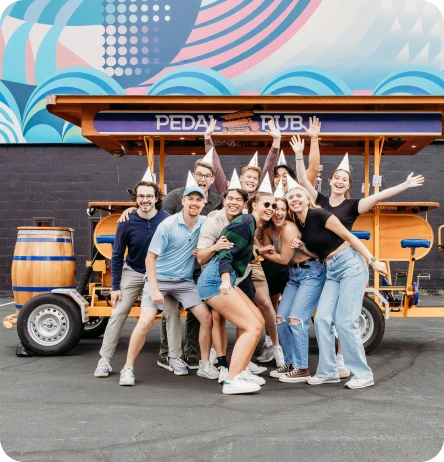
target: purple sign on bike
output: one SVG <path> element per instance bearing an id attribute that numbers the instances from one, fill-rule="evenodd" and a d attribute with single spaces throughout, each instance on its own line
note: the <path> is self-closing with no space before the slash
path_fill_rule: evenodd
<path id="1" fill-rule="evenodd" d="M 309 117 L 315 115 L 322 120 L 322 133 L 333 135 L 389 135 L 393 136 L 406 134 L 425 135 L 441 135 L 442 123 L 441 113 L 436 112 L 424 113 L 392 112 L 317 112 L 316 114 L 299 112 L 288 112 L 280 113 L 261 111 L 243 111 L 219 113 L 215 112 L 161 112 L 139 111 L 101 111 L 94 117 L 94 127 L 100 134 L 141 134 L 168 135 L 203 134 L 213 118 L 217 120 L 217 127 L 214 133 L 239 135 L 246 134 L 264 135 L 268 127 L 268 121 L 273 118 L 282 133 L 304 133 L 303 126 L 309 126 Z"/>

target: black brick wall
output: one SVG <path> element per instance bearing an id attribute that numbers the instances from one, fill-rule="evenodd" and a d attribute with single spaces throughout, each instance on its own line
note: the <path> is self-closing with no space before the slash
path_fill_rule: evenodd
<path id="1" fill-rule="evenodd" d="M 89 220 L 86 213 L 87 201 L 125 201 L 129 198 L 124 188 L 131 187 L 141 179 L 146 168 L 146 156 L 117 159 L 94 146 L 20 146 L 0 146 L 0 214 L 1 218 L 0 251 L 0 295 L 11 294 L 10 266 L 15 243 L 17 226 L 33 226 L 33 217 L 55 217 L 57 226 L 73 227 L 75 231 L 75 250 L 79 275 L 83 271 L 85 260 L 90 257 Z M 403 181 L 411 171 L 423 173 L 426 179 L 425 186 L 409 191 L 399 196 L 399 200 L 436 201 L 444 204 L 443 174 L 444 170 L 444 146 L 432 144 L 414 157 L 385 157 L 382 162 L 383 188 L 389 187 Z M 435 232 L 435 247 L 424 260 L 418 261 L 416 275 L 420 272 L 429 272 L 432 280 L 422 286 L 433 288 L 444 288 L 444 255 L 436 250 L 436 232 L 439 225 L 444 222 L 444 212 L 440 209 L 429 213 L 431 224 Z M 169 191 L 184 184 L 187 170 L 191 170 L 196 156 L 168 156 L 165 173 Z M 362 157 L 351 157 L 354 182 L 351 195 L 360 196 L 363 173 Z M 234 167 L 238 168 L 249 160 L 250 156 L 236 158 L 229 156 L 222 158 L 222 164 L 229 177 Z M 332 171 L 340 161 L 339 157 L 323 156 L 322 161 L 324 166 L 323 191 L 328 191 L 327 173 Z"/>

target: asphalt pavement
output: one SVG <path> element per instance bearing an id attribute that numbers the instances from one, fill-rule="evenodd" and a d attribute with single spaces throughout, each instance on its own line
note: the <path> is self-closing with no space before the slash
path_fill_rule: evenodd
<path id="1" fill-rule="evenodd" d="M 194 370 L 187 376 L 178 377 L 156 365 L 159 342 L 159 324 L 154 325 L 136 365 L 136 387 L 118 387 L 118 372 L 124 364 L 128 342 L 135 320 L 128 320 L 112 364 L 114 371 L 108 379 L 98 379 L 93 376 L 102 339 L 82 340 L 76 348 L 63 357 L 16 358 L 15 349 L 18 339 L 16 329 L 7 330 L 1 325 L 0 346 L 0 441 L 4 450 L 12 459 L 20 461 L 94 462 L 171 461 L 297 461 L 332 462 L 350 460 L 356 462 L 420 462 L 432 459 L 441 450 L 444 440 L 444 319 L 393 319 L 388 321 L 385 335 L 379 347 L 367 357 L 374 372 L 376 386 L 362 390 L 345 390 L 342 383 L 315 387 L 304 384 L 283 384 L 270 377 L 257 395 L 224 396 L 217 382 L 197 377 Z M 313 331 L 310 346 L 310 367 L 313 374 L 318 360 Z M 13 305 L 0 306 L 0 319 L 13 311 Z M 230 346 L 234 340 L 234 328 L 229 326 Z M 0 305 L 12 301 L 0 298 Z"/>

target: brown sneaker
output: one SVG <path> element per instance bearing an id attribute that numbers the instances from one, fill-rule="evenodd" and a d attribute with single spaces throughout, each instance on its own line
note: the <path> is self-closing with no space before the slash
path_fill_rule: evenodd
<path id="1" fill-rule="evenodd" d="M 279 378 L 282 375 L 284 375 L 292 371 L 293 370 L 293 366 L 290 364 L 285 364 L 285 365 L 277 369 L 270 372 L 270 376 L 275 378 Z"/>
<path id="2" fill-rule="evenodd" d="M 282 382 L 287 383 L 306 382 L 309 377 L 311 377 L 309 369 L 293 369 L 292 371 L 286 374 L 279 377 L 279 381 Z"/>

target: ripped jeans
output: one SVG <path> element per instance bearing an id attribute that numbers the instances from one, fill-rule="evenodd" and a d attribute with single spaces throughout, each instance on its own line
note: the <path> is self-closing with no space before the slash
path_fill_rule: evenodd
<path id="1" fill-rule="evenodd" d="M 308 368 L 308 338 L 309 322 L 312 315 L 315 310 L 323 288 L 325 280 L 325 270 L 319 261 L 311 261 L 306 263 L 309 268 L 290 267 L 289 272 L 290 277 L 282 296 L 279 306 L 277 316 L 277 327 L 280 341 L 284 354 L 284 358 L 285 364 L 292 364 L 294 368 L 303 369 Z"/>

